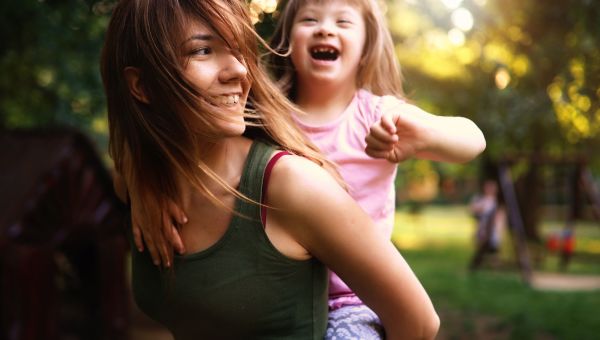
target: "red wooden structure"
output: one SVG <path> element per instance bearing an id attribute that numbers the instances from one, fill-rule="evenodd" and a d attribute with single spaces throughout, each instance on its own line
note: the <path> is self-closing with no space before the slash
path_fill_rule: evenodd
<path id="1" fill-rule="evenodd" d="M 121 339 L 127 337 L 129 318 L 129 305 L 125 266 L 125 256 L 128 246 L 125 238 L 123 224 L 126 213 L 113 192 L 111 178 L 89 140 L 82 134 L 72 130 L 54 130 L 50 131 L 13 131 L 0 133 L 0 339 Z"/>

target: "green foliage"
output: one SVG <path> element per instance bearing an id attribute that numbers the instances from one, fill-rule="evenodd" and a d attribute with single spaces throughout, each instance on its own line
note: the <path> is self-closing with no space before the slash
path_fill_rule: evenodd
<path id="1" fill-rule="evenodd" d="M 406 80 L 406 90 L 419 106 L 436 113 L 469 116 L 483 129 L 488 141 L 488 152 L 497 156 L 510 152 L 529 152 L 541 147 L 547 153 L 592 152 L 600 143 L 600 29 L 597 19 L 600 15 L 600 6 L 593 0 L 550 0 L 546 1 L 518 0 L 464 0 L 461 5 L 474 15 L 474 27 L 465 34 L 465 44 L 454 48 L 432 48 L 431 37 L 435 43 L 452 28 L 451 11 L 443 7 L 439 0 L 415 1 L 388 1 L 388 17 Z M 22 0 L 0 2 L 0 11 L 3 15 L 0 30 L 0 128 L 31 127 L 58 125 L 74 126 L 95 136 L 104 145 L 106 141 L 105 105 L 98 67 L 99 56 L 110 9 L 116 0 Z M 271 35 L 279 13 L 261 13 L 270 1 L 254 1 L 261 21 L 255 27 L 265 39 Z M 502 89 L 497 88 L 494 78 L 499 70 L 505 70 L 510 77 L 509 85 Z M 600 167 L 597 159 L 591 157 L 592 166 Z M 452 174 L 456 169 L 439 168 Z"/>
<path id="2" fill-rule="evenodd" d="M 105 125 L 96 123 L 105 116 L 104 98 L 99 71 L 99 57 L 109 13 L 112 1 L 74 0 L 22 0 L 1 2 L 0 9 L 4 19 L 0 23 L 0 73 L 0 127 L 10 128 L 39 127 L 62 125 L 74 126 L 90 133 L 105 134 Z"/>
<path id="3" fill-rule="evenodd" d="M 454 9 L 445 8 L 435 1 L 388 2 L 390 8 L 388 14 L 407 81 L 408 92 L 418 101 L 427 103 L 436 112 L 469 116 L 484 130 L 488 143 L 488 152 L 497 157 L 507 153 L 530 153 L 537 150 L 556 155 L 580 152 L 590 153 L 600 140 L 600 50 L 600 26 L 596 23 L 600 14 L 600 6 L 592 0 L 550 0 L 546 1 L 498 0 L 478 1 L 462 1 L 462 6 L 473 14 L 474 21 L 473 28 L 464 32 L 465 42 L 452 45 L 446 35 L 453 27 L 450 19 Z M 498 75 L 508 77 L 508 84 L 500 86 L 495 82 Z M 551 94 L 549 89 L 552 84 L 555 91 Z"/>

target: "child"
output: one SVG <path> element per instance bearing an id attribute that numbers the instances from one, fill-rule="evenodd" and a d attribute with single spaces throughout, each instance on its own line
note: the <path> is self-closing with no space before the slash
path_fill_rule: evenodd
<path id="1" fill-rule="evenodd" d="M 270 46 L 281 54 L 272 54 L 268 63 L 281 89 L 302 109 L 303 113 L 293 114 L 297 124 L 328 158 L 336 163 L 351 195 L 372 218 L 386 237 L 391 237 L 394 220 L 395 203 L 394 182 L 398 162 L 414 156 L 438 161 L 467 162 L 485 149 L 485 139 L 476 125 L 466 118 L 434 116 L 402 100 L 400 72 L 395 60 L 393 43 L 384 19 L 375 0 L 289 0 L 282 12 Z M 383 337 L 377 316 L 369 310 L 335 273 L 330 274 L 330 310 L 327 338 L 357 337 L 363 339 Z"/>
<path id="2" fill-rule="evenodd" d="M 477 221 L 477 226 L 475 236 L 476 245 L 477 249 L 485 245 L 487 251 L 493 254 L 497 255 L 501 242 L 502 234 L 506 221 L 506 212 L 499 199 L 499 192 L 498 183 L 493 179 L 487 179 L 483 181 L 481 193 L 473 197 L 470 203 L 469 208 L 471 212 Z M 493 261 L 497 262 L 496 255 Z"/>

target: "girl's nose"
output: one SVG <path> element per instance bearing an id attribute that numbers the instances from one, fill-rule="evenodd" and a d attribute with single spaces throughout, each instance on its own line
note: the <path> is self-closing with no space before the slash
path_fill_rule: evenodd
<path id="1" fill-rule="evenodd" d="M 323 21 L 316 29 L 314 33 L 316 37 L 322 37 L 333 36 L 335 31 L 335 29 L 332 22 L 327 21 Z"/>
<path id="2" fill-rule="evenodd" d="M 244 64 L 242 60 L 238 59 L 235 55 L 231 54 L 224 56 L 225 59 L 218 79 L 222 82 L 240 81 L 245 79 L 247 75 L 247 69 Z"/>

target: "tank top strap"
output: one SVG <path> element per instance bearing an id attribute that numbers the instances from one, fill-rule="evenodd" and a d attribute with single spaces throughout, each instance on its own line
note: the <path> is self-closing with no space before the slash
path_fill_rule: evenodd
<path id="1" fill-rule="evenodd" d="M 263 204 L 266 200 L 268 189 L 270 176 L 273 168 L 276 163 L 281 157 L 287 155 L 291 154 L 287 151 L 279 151 L 270 159 L 266 166 L 264 173 L 261 199 L 260 203 Z M 266 226 L 266 219 L 267 209 L 265 205 L 261 205 L 261 220 L 263 227 Z"/>
<path id="2" fill-rule="evenodd" d="M 249 151 L 244 169 L 239 186 L 239 191 L 254 202 L 248 202 L 244 200 L 240 200 L 239 211 L 242 215 L 260 223 L 260 204 L 256 204 L 262 201 L 262 191 L 265 169 L 272 153 L 276 149 L 272 146 L 260 141 L 254 141 Z"/>

